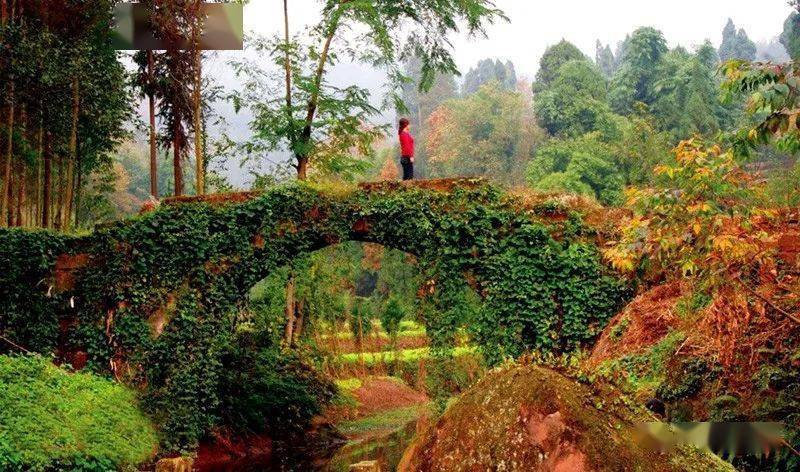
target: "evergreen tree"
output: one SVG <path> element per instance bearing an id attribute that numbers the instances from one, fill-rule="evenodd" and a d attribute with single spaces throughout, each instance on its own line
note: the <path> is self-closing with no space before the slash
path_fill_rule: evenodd
<path id="1" fill-rule="evenodd" d="M 663 63 L 664 57 L 668 51 L 666 41 L 661 32 L 651 27 L 643 27 L 638 29 L 628 38 L 624 41 L 622 62 L 613 79 L 609 98 L 613 109 L 619 114 L 631 114 L 635 102 L 641 102 L 649 106 L 655 101 L 657 94 L 655 83 L 662 75 L 660 69 Z"/>
<path id="2" fill-rule="evenodd" d="M 110 27 L 114 2 L 106 0 L 89 2 L 64 2 L 48 0 L 39 2 L 15 2 L 17 8 L 1 10 L 0 23 L 0 101 L 3 105 L 0 141 L 2 154 L 0 212 L 0 225 L 23 226 L 44 226 L 68 230 L 76 224 L 77 209 L 91 172 L 110 167 L 110 153 L 125 133 L 125 123 L 131 112 L 131 102 L 126 89 L 127 77 L 112 44 Z"/>
<path id="3" fill-rule="evenodd" d="M 796 12 L 792 12 L 785 21 L 783 27 L 783 31 L 780 37 L 780 42 L 785 48 L 792 60 L 797 60 L 800 56 L 800 13 Z"/>
<path id="4" fill-rule="evenodd" d="M 613 135 L 615 126 L 613 115 L 606 101 L 607 81 L 597 67 L 588 60 L 573 60 L 562 65 L 553 81 L 543 90 L 538 93 L 533 105 L 538 124 L 552 135 L 567 136 L 579 136 L 589 132 L 600 131 L 605 135 Z"/>
<path id="5" fill-rule="evenodd" d="M 614 53 L 614 73 L 621 67 L 623 59 L 626 54 L 630 40 L 630 34 L 627 34 L 625 38 L 622 41 L 618 42 Z"/>
<path id="6" fill-rule="evenodd" d="M 607 79 L 610 79 L 613 75 L 615 71 L 615 59 L 613 54 L 609 45 L 603 46 L 601 42 L 597 39 L 596 46 L 595 64 Z"/>
<path id="7" fill-rule="evenodd" d="M 502 62 L 498 59 L 493 60 L 488 58 L 480 61 L 475 68 L 471 68 L 465 76 L 462 88 L 462 95 L 470 95 L 478 91 L 481 86 L 491 81 L 497 81 L 505 90 L 513 90 L 516 86 L 517 78 L 514 66 L 511 61 Z"/>
<path id="8" fill-rule="evenodd" d="M 710 135 L 719 131 L 726 117 L 726 111 L 722 106 L 719 99 L 719 85 L 716 78 L 718 59 L 717 52 L 708 40 L 692 55 L 676 49 L 666 55 L 661 71 L 662 78 L 656 82 L 658 94 L 652 106 L 652 111 L 661 127 L 672 135 L 675 141 L 695 134 Z"/>
<path id="9" fill-rule="evenodd" d="M 756 56 L 756 46 L 754 42 L 749 39 L 744 29 L 737 30 L 735 25 L 731 19 L 729 19 L 723 30 L 722 37 L 722 41 L 719 50 L 719 57 L 724 62 L 733 59 L 737 59 L 749 61 L 755 60 Z"/>
<path id="10" fill-rule="evenodd" d="M 533 89 L 535 93 L 545 89 L 555 78 L 561 66 L 566 63 L 572 60 L 587 60 L 587 58 L 577 47 L 565 40 L 563 40 L 552 46 L 548 47 L 540 60 L 540 66 L 537 72 Z"/>

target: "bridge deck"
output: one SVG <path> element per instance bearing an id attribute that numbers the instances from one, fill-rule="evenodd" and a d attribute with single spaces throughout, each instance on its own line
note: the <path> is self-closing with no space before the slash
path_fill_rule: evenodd
<path id="1" fill-rule="evenodd" d="M 391 191 L 406 188 L 416 188 L 446 192 L 450 192 L 457 188 L 476 188 L 487 184 L 487 180 L 480 178 L 448 178 L 444 179 L 422 179 L 406 181 L 398 181 L 390 180 L 359 183 L 357 187 L 362 190 L 369 192 L 376 191 Z M 261 191 L 244 191 L 240 192 L 218 193 L 199 196 L 191 196 L 169 197 L 159 202 L 163 205 L 174 205 L 197 202 L 204 202 L 220 205 L 245 202 L 253 199 L 264 193 Z M 154 206 L 146 204 L 141 211 L 149 211 Z"/>

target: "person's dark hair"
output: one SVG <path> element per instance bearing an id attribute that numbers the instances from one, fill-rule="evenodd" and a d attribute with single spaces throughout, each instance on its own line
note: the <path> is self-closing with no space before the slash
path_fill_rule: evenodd
<path id="1" fill-rule="evenodd" d="M 399 123 L 398 134 L 403 132 L 403 131 L 410 123 L 410 121 L 406 118 L 400 118 Z"/>

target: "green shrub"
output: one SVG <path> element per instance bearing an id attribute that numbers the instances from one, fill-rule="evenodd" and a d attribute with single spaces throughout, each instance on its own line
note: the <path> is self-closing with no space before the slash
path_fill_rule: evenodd
<path id="1" fill-rule="evenodd" d="M 387 301 L 383 310 L 380 315 L 381 326 L 384 330 L 392 339 L 396 339 L 398 333 L 400 328 L 400 321 L 407 315 L 406 311 L 396 296 L 392 294 Z"/>
<path id="2" fill-rule="evenodd" d="M 0 231 L 0 298 L 3 308 L 0 312 L 0 334 L 33 351 L 45 352 L 55 348 L 58 332 L 58 314 L 57 307 L 65 305 L 65 300 L 53 294 L 46 283 L 56 261 L 56 256 L 64 252 L 70 237 L 49 231 L 30 232 L 25 230 L 13 229 Z M 10 346 L 0 342 L 0 353 Z"/>
<path id="3" fill-rule="evenodd" d="M 276 437 L 302 432 L 308 425 L 311 419 L 322 412 L 323 407 L 334 399 L 336 388 L 333 382 L 324 378 L 295 354 L 272 349 L 262 349 L 254 353 L 240 351 L 224 371 L 220 394 L 223 424 L 231 425 L 241 433 L 266 432 Z"/>
<path id="4" fill-rule="evenodd" d="M 47 470 L 100 471 L 130 468 L 153 457 L 157 446 L 157 437 L 149 421 L 137 408 L 134 393 L 115 383 L 87 373 L 69 373 L 55 366 L 44 357 L 32 356 L 0 356 L 0 471 L 42 471 Z"/>

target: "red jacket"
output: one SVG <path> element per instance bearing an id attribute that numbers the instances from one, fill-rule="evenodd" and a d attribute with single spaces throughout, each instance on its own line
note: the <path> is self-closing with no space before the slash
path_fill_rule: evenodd
<path id="1" fill-rule="evenodd" d="M 402 131 L 399 136 L 401 149 L 401 157 L 414 157 L 414 139 L 408 131 Z"/>

